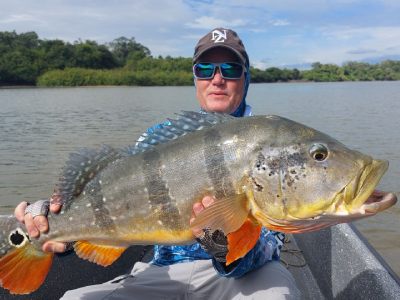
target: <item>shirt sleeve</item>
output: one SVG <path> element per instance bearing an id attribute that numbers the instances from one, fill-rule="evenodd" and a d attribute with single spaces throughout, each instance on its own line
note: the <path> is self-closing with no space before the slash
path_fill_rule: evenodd
<path id="1" fill-rule="evenodd" d="M 231 277 L 235 278 L 239 277 L 252 270 L 260 267 L 266 263 L 270 261 L 275 261 L 280 262 L 280 251 L 284 241 L 285 236 L 284 233 L 279 232 L 275 231 L 271 231 L 263 227 L 261 232 L 260 237 L 253 249 L 246 254 L 235 268 L 228 273 L 225 270 L 222 264 L 214 259 L 213 260 L 213 265 L 217 273 L 221 276 L 231 278 Z"/>

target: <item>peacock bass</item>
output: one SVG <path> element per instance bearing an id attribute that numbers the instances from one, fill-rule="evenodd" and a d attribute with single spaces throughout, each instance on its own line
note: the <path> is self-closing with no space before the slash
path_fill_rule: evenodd
<path id="1" fill-rule="evenodd" d="M 48 213 L 49 231 L 36 239 L 29 236 L 24 225 L 13 216 L 0 216 L 0 285 L 15 294 L 25 294 L 36 290 L 42 283 L 51 266 L 53 254 L 42 252 L 42 245 L 48 240 L 67 242 L 76 241 L 74 248 L 78 256 L 104 266 L 112 264 L 129 245 L 183 245 L 194 243 L 192 228 L 200 229 L 210 227 L 212 231 L 221 229 L 229 238 L 227 265 L 245 255 L 257 243 L 261 227 L 288 233 L 308 232 L 345 222 L 351 222 L 376 214 L 394 205 L 397 200 L 396 195 L 373 190 L 388 167 L 388 163 L 349 149 L 328 135 L 290 120 L 276 116 L 259 116 L 238 118 L 216 113 L 203 114 L 185 111 L 175 120 L 170 120 L 170 125 L 147 134 L 145 139 L 123 150 L 104 145 L 96 150 L 82 148 L 71 155 L 52 201 L 63 206 L 57 214 Z M 190 227 L 189 221 L 193 216 L 193 204 L 200 201 L 207 194 L 217 200 L 199 215 Z"/>

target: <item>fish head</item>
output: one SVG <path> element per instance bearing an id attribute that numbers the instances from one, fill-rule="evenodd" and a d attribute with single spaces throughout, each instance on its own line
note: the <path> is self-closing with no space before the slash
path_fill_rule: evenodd
<path id="1" fill-rule="evenodd" d="M 273 143 L 264 142 L 257 151 L 257 157 L 248 176 L 252 194 L 253 202 L 252 206 L 253 214 L 265 227 L 284 232 L 297 233 L 311 231 L 341 223 L 350 222 L 371 216 L 393 206 L 397 200 L 396 195 L 374 190 L 377 184 L 387 169 L 389 164 L 387 160 L 375 159 L 358 151 L 349 149 L 341 143 L 327 135 L 305 126 L 285 119 L 280 118 L 278 133 Z"/>

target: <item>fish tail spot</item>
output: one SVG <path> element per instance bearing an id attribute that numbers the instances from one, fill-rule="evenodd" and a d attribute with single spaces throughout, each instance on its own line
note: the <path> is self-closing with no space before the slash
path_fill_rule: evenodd
<path id="1" fill-rule="evenodd" d="M 46 276 L 50 269 L 54 253 L 48 253 L 36 250 L 31 244 L 26 244 L 25 246 L 16 248 L 0 259 L 0 283 L 2 287 L 9 290 L 11 294 L 28 294 L 39 288 L 44 281 Z"/>

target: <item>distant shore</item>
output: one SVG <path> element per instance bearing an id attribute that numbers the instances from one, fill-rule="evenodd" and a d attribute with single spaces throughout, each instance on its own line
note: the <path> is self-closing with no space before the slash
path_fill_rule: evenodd
<path id="1" fill-rule="evenodd" d="M 104 88 L 127 87 L 139 87 L 139 85 L 101 85 L 87 86 L 83 85 L 79 86 L 47 86 L 25 85 L 4 85 L 0 84 L 0 89 L 16 89 L 49 88 L 98 88 L 102 87 Z M 362 81 L 357 80 L 353 81 L 317 81 L 302 79 L 298 80 L 286 80 L 288 81 L 279 80 L 275 82 L 250 83 L 253 84 L 262 84 L 267 83 L 265 84 L 282 83 L 312 83 L 343 82 L 369 82 L 392 81 L 397 81 L 395 80 L 384 80 Z M 154 85 L 155 88 L 158 85 Z M 149 87 L 151 86 L 146 86 Z"/>

